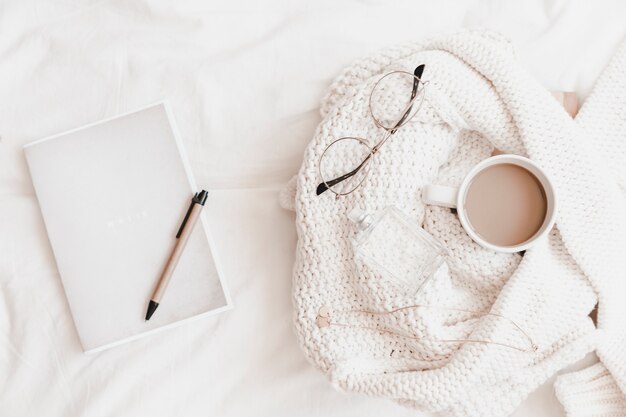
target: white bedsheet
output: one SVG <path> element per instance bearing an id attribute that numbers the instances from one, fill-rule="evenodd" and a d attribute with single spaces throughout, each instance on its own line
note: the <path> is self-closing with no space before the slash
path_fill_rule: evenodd
<path id="1" fill-rule="evenodd" d="M 321 374 L 309 365 L 299 349 L 292 328 L 290 281 L 296 239 L 293 214 L 278 207 L 277 192 L 298 169 L 304 148 L 319 120 L 318 103 L 331 79 L 354 59 L 388 45 L 469 26 L 486 26 L 506 33 L 518 47 L 521 63 L 549 89 L 574 90 L 584 97 L 626 32 L 626 3 L 570 1 L 376 1 L 233 1 L 7 0 L 0 2 L 0 416 L 271 416 L 275 417 L 310 416 L 419 415 L 389 401 L 336 392 Z M 170 99 L 198 183 L 213 190 L 209 205 L 209 216 L 235 306 L 234 310 L 91 356 L 83 355 L 71 319 L 20 147 L 29 141 L 151 103 L 162 98 Z M 559 416 L 563 413 L 548 381 L 519 408 L 517 416 Z"/>

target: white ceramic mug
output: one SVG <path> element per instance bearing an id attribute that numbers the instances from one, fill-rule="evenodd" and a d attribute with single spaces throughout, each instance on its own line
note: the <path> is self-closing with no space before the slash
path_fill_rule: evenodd
<path id="1" fill-rule="evenodd" d="M 554 225 L 556 214 L 556 197 L 554 188 L 552 183 L 544 171 L 528 158 L 516 155 L 505 154 L 491 157 L 482 161 L 471 169 L 462 182 L 459 188 L 436 185 L 427 185 L 422 192 L 422 199 L 426 204 L 437 205 L 456 209 L 462 226 L 471 238 L 483 247 L 496 251 L 510 253 L 519 252 L 527 249 L 549 232 Z M 542 187 L 546 200 L 546 213 L 542 224 L 535 234 L 525 241 L 512 246 L 501 246 L 485 240 L 471 225 L 465 207 L 465 201 L 469 187 L 476 176 L 487 168 L 499 164 L 512 164 L 523 168 L 534 175 Z"/>

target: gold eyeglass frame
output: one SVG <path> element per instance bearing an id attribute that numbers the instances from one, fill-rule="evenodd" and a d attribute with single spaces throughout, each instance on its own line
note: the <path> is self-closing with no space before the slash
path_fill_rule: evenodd
<path id="1" fill-rule="evenodd" d="M 336 139 L 327 146 L 322 153 L 318 161 L 318 173 L 322 181 L 317 187 L 316 192 L 318 196 L 328 190 L 334 193 L 336 199 L 346 195 L 350 194 L 360 187 L 368 175 L 370 167 L 375 155 L 385 142 L 418 113 L 424 101 L 427 82 L 422 81 L 421 77 L 426 66 L 422 64 L 415 68 L 413 73 L 401 70 L 397 70 L 389 72 L 382 76 L 374 85 L 370 94 L 368 108 L 375 125 L 385 130 L 385 134 L 374 146 L 370 146 L 366 138 L 347 136 Z M 373 97 L 379 85 L 390 76 L 399 74 L 405 74 L 413 77 L 413 88 L 411 92 L 411 97 L 402 114 L 394 124 L 390 127 L 382 123 L 375 115 L 372 107 Z M 355 169 L 345 174 L 330 180 L 326 180 L 322 174 L 322 161 L 330 149 L 339 142 L 346 140 L 354 140 L 367 147 L 369 151 L 366 157 Z M 352 188 L 346 192 L 340 192 L 332 188 L 337 184 L 355 175 L 363 169 L 366 169 L 362 179 Z M 417 101 L 417 108 L 414 107 Z"/>

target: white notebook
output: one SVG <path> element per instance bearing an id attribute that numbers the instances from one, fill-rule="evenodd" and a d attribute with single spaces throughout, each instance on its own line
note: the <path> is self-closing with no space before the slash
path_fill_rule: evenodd
<path id="1" fill-rule="evenodd" d="M 31 176 L 73 319 L 84 351 L 91 352 L 107 348 L 191 319 L 225 310 L 230 306 L 230 300 L 222 283 L 204 212 L 193 232 L 158 309 L 149 321 L 144 321 L 148 302 L 176 240 L 175 236 L 195 192 L 200 191 L 193 179 L 167 103 L 163 102 L 142 109 L 28 144 L 24 149 Z M 210 191 L 206 205 L 212 204 Z"/>

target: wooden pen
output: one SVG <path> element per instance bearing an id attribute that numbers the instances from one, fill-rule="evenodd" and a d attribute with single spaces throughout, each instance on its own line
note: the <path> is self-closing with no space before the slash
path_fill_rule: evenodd
<path id="1" fill-rule="evenodd" d="M 190 206 L 180 227 L 176 236 L 177 241 L 161 275 L 157 285 L 150 299 L 145 319 L 146 321 L 150 319 L 159 305 L 179 260 L 191 234 L 195 225 L 200 217 L 200 213 L 205 204 L 207 198 L 208 192 L 203 189 L 200 193 L 196 193 L 192 199 Z"/>

